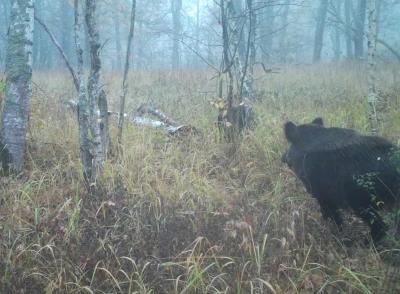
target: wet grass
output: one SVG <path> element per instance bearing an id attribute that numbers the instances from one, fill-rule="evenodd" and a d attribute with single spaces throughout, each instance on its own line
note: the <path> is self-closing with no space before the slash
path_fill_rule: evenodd
<path id="1" fill-rule="evenodd" d="M 367 132 L 365 69 L 360 65 L 338 65 L 283 67 L 278 74 L 257 74 L 256 86 L 259 101 L 254 104 L 258 122 L 255 128 L 245 134 L 241 144 L 236 146 L 221 143 L 214 123 L 217 113 L 207 101 L 216 98 L 216 81 L 211 73 L 204 71 L 170 72 L 166 71 L 140 72 L 131 74 L 127 110 L 131 111 L 144 102 L 151 102 L 178 121 L 191 124 L 201 130 L 201 135 L 182 138 L 167 137 L 162 131 L 128 125 L 124 134 L 123 155 L 118 159 L 112 158 L 106 162 L 97 195 L 88 195 L 84 188 L 78 151 L 78 132 L 75 115 L 67 110 L 61 102 L 74 97 L 74 88 L 64 73 L 36 73 L 28 138 L 27 169 L 20 177 L 0 177 L 0 293 L 377 293 L 385 288 L 396 292 L 397 273 L 373 246 L 365 247 L 360 241 L 368 231 L 353 216 L 347 216 L 348 224 L 344 234 L 336 233 L 334 226 L 322 220 L 318 207 L 291 171 L 281 164 L 280 157 L 286 146 L 282 130 L 283 123 L 288 119 L 298 122 L 307 122 L 321 115 L 328 125 L 353 128 Z M 384 100 L 382 134 L 395 142 L 399 141 L 400 119 L 398 112 L 400 101 L 399 82 L 391 65 L 379 69 L 379 82 Z M 106 73 L 104 81 L 112 110 L 117 110 L 121 73 Z M 350 245 L 344 245 L 344 239 L 350 239 Z"/>

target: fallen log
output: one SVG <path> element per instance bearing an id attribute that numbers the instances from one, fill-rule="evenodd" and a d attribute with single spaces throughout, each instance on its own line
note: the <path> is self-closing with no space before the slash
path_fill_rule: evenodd
<path id="1" fill-rule="evenodd" d="M 179 125 L 178 124 L 178 123 L 167 116 L 162 112 L 158 109 L 151 105 L 147 104 L 142 104 L 137 110 L 136 112 L 141 116 L 147 113 L 152 115 L 156 117 L 161 121 L 168 125 L 173 126 Z"/>
<path id="2" fill-rule="evenodd" d="M 130 116 L 124 112 L 124 117 L 128 119 L 128 122 L 132 123 L 138 126 L 152 127 L 161 129 L 165 131 L 170 135 L 180 135 L 199 134 L 199 131 L 194 127 L 189 125 L 179 124 L 174 120 L 170 118 L 161 111 L 155 107 L 151 105 L 147 104 L 142 104 L 136 111 L 134 115 Z M 69 100 L 64 102 L 65 105 L 73 111 L 76 112 L 78 111 L 78 103 L 74 100 Z M 120 113 L 118 112 L 108 111 L 108 115 L 112 117 L 119 118 Z M 159 119 L 154 119 L 144 116 L 145 114 L 149 114 Z"/>

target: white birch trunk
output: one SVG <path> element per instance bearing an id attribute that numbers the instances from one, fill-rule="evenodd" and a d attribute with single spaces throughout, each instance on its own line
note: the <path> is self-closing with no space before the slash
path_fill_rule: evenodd
<path id="1" fill-rule="evenodd" d="M 6 91 L 2 120 L 2 140 L 9 152 L 11 157 L 10 168 L 17 172 L 22 170 L 24 163 L 24 157 L 26 145 L 26 136 L 32 91 L 31 85 L 32 69 L 33 26 L 34 26 L 34 0 L 13 0 L 11 3 L 11 17 L 8 36 L 7 54 L 6 61 Z"/>
<path id="2" fill-rule="evenodd" d="M 92 167 L 91 174 L 92 182 L 95 182 L 99 173 L 102 169 L 104 161 L 105 161 L 107 152 L 102 135 L 102 131 L 101 126 L 103 119 L 100 112 L 99 103 L 100 96 L 102 95 L 100 87 L 100 76 L 101 62 L 99 54 L 100 54 L 100 41 L 96 16 L 96 0 L 86 0 L 86 15 L 85 15 L 89 41 L 90 55 L 90 74 L 88 80 L 87 86 L 90 116 L 89 117 L 90 136 L 92 143 Z"/>
<path id="3" fill-rule="evenodd" d="M 378 98 L 375 81 L 376 79 L 375 75 L 376 73 L 376 59 L 375 57 L 376 53 L 377 31 L 377 19 L 376 0 L 368 0 L 368 116 L 370 124 L 371 133 L 376 135 L 379 131 L 379 122 L 377 110 Z"/>
<path id="4" fill-rule="evenodd" d="M 85 179 L 87 180 L 91 178 L 91 171 L 92 157 L 90 149 L 91 149 L 89 137 L 89 106 L 85 88 L 83 81 L 83 50 L 81 44 L 81 40 L 80 36 L 81 30 L 81 23 L 79 11 L 79 0 L 74 0 L 75 18 L 74 26 L 75 42 L 76 51 L 77 59 L 77 72 L 76 77 L 78 85 L 78 113 L 79 131 L 80 153 L 81 161 L 83 166 Z"/>

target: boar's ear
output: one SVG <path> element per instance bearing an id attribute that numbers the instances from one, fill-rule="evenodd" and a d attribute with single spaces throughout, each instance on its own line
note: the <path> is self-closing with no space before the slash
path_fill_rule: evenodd
<path id="1" fill-rule="evenodd" d="M 324 125 L 323 123 L 323 119 L 320 117 L 318 117 L 316 118 L 310 123 L 322 126 Z"/>
<path id="2" fill-rule="evenodd" d="M 290 143 L 295 143 L 299 138 L 299 133 L 297 129 L 297 127 L 293 122 L 289 121 L 290 122 L 285 123 L 284 128 L 285 135 L 287 139 Z"/>

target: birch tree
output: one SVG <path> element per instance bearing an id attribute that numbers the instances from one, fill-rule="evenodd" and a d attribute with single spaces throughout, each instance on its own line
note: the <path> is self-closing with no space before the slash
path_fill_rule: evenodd
<path id="1" fill-rule="evenodd" d="M 82 48 L 80 35 L 81 29 L 81 23 L 79 9 L 79 0 L 74 0 L 74 28 L 75 46 L 77 58 L 77 74 L 76 74 L 78 86 L 78 116 L 79 128 L 80 156 L 84 171 L 84 175 L 87 180 L 91 178 L 92 165 L 92 161 L 91 146 L 89 138 L 89 105 L 86 93 L 85 86 L 83 82 L 83 52 Z"/>
<path id="2" fill-rule="evenodd" d="M 368 59 L 368 116 L 370 124 L 371 133 L 376 135 L 379 131 L 377 107 L 378 99 L 375 82 L 376 64 L 376 60 L 375 56 L 376 54 L 377 32 L 377 19 L 376 0 L 368 0 Z"/>
<path id="3" fill-rule="evenodd" d="M 33 26 L 34 26 L 34 0 L 11 0 L 11 16 L 8 37 L 6 64 L 6 81 L 5 98 L 2 119 L 2 140 L 6 147 L 11 157 L 10 167 L 13 171 L 18 172 L 22 170 L 24 163 L 24 157 L 26 145 L 26 136 L 32 91 L 31 85 L 32 69 Z"/>
<path id="4" fill-rule="evenodd" d="M 90 72 L 87 84 L 87 89 L 89 109 L 89 121 L 90 135 L 92 143 L 91 150 L 92 157 L 91 174 L 91 179 L 93 183 L 96 180 L 99 173 L 102 169 L 102 167 L 108 153 L 109 142 L 108 125 L 108 116 L 106 96 L 100 85 L 100 72 L 101 68 L 100 49 L 101 45 L 99 36 L 98 25 L 96 15 L 96 0 L 86 0 L 86 6 L 85 17 L 88 34 L 88 38 L 90 54 Z"/>

